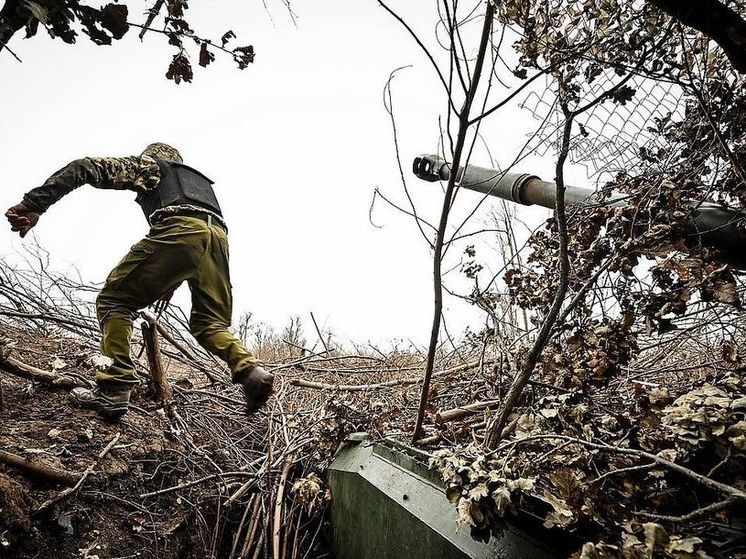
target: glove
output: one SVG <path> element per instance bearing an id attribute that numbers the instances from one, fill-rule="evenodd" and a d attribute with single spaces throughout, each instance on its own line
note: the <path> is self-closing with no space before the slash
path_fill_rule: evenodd
<path id="1" fill-rule="evenodd" d="M 8 209 L 5 214 L 11 226 L 12 231 L 19 232 L 21 237 L 25 237 L 29 230 L 36 225 L 40 217 L 39 213 L 31 209 L 23 203 L 21 203 Z"/>

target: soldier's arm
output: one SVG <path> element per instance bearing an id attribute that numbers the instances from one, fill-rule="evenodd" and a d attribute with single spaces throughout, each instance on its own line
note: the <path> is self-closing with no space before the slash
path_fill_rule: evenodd
<path id="1" fill-rule="evenodd" d="M 35 212 L 41 214 L 64 196 L 85 183 L 97 188 L 140 191 L 154 189 L 160 181 L 160 170 L 155 160 L 147 156 L 132 156 L 117 158 L 86 158 L 75 160 L 55 173 L 41 186 L 28 191 L 23 199 L 23 204 Z"/>

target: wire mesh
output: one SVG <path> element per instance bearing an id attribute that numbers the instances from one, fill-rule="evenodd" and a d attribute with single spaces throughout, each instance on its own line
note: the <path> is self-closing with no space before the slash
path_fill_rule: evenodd
<path id="1" fill-rule="evenodd" d="M 609 99 L 598 104 L 577 118 L 578 126 L 572 139 L 569 159 L 574 164 L 585 166 L 588 178 L 601 181 L 621 171 L 633 172 L 640 171 L 645 162 L 640 156 L 640 148 L 654 150 L 664 145 L 656 131 L 658 121 L 670 115 L 675 119 L 683 116 L 684 107 L 682 90 L 678 85 L 635 75 L 626 84 L 634 90 L 633 97 L 622 104 Z M 564 117 L 556 104 L 556 87 L 553 87 L 552 77 L 546 76 L 544 87 L 534 89 L 520 105 L 531 113 L 534 118 L 545 123 L 529 144 L 529 149 L 541 156 L 558 149 Z M 579 105 L 590 102 L 611 88 L 620 78 L 614 71 L 608 71 L 588 86 L 582 93 Z"/>

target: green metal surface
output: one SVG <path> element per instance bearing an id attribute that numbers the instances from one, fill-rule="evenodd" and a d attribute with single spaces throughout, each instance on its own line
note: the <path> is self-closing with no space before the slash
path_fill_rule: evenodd
<path id="1" fill-rule="evenodd" d="M 456 522 L 457 514 L 452 504 L 446 499 L 444 490 L 437 477 L 429 470 L 418 451 L 395 443 L 366 444 L 358 434 L 348 439 L 339 450 L 329 470 L 329 481 L 332 493 L 332 518 L 335 559 L 422 559 L 429 558 L 456 559 L 551 559 L 555 557 L 546 546 L 517 529 L 509 526 L 501 535 L 486 544 L 472 539 L 468 527 L 458 528 Z"/>

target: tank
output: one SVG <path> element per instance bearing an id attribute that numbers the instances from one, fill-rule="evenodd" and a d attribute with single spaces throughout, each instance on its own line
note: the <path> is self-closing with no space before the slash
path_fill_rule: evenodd
<path id="1" fill-rule="evenodd" d="M 364 433 L 350 435 L 339 449 L 328 471 L 328 476 L 332 497 L 331 511 L 334 558 L 339 559 L 554 559 L 567 556 L 570 548 L 560 544 L 557 537 L 546 538 L 547 531 L 534 522 L 530 528 L 508 523 L 498 537 L 493 537 L 486 543 L 472 539 L 468 526 L 458 526 L 456 508 L 447 500 L 441 480 L 427 465 L 428 456 L 417 449 L 389 440 L 370 443 Z M 552 547 L 539 540 L 544 535 L 544 542 L 552 542 Z"/>
<path id="2" fill-rule="evenodd" d="M 741 270 L 746 269 L 746 212 L 707 202 L 698 202 L 684 232 L 685 241 L 688 246 L 704 245 L 716 249 L 722 260 Z M 455 184 L 460 187 L 527 206 L 534 205 L 554 209 L 556 201 L 556 184 L 542 180 L 538 176 L 524 173 L 506 172 L 474 165 L 459 168 Z M 430 182 L 449 180 L 452 172 L 451 165 L 437 155 L 422 155 L 414 159 L 413 171 L 418 178 Z M 596 191 L 573 186 L 566 186 L 565 198 L 566 204 L 597 204 Z M 614 205 L 624 205 L 623 195 L 613 195 L 602 203 Z"/>

